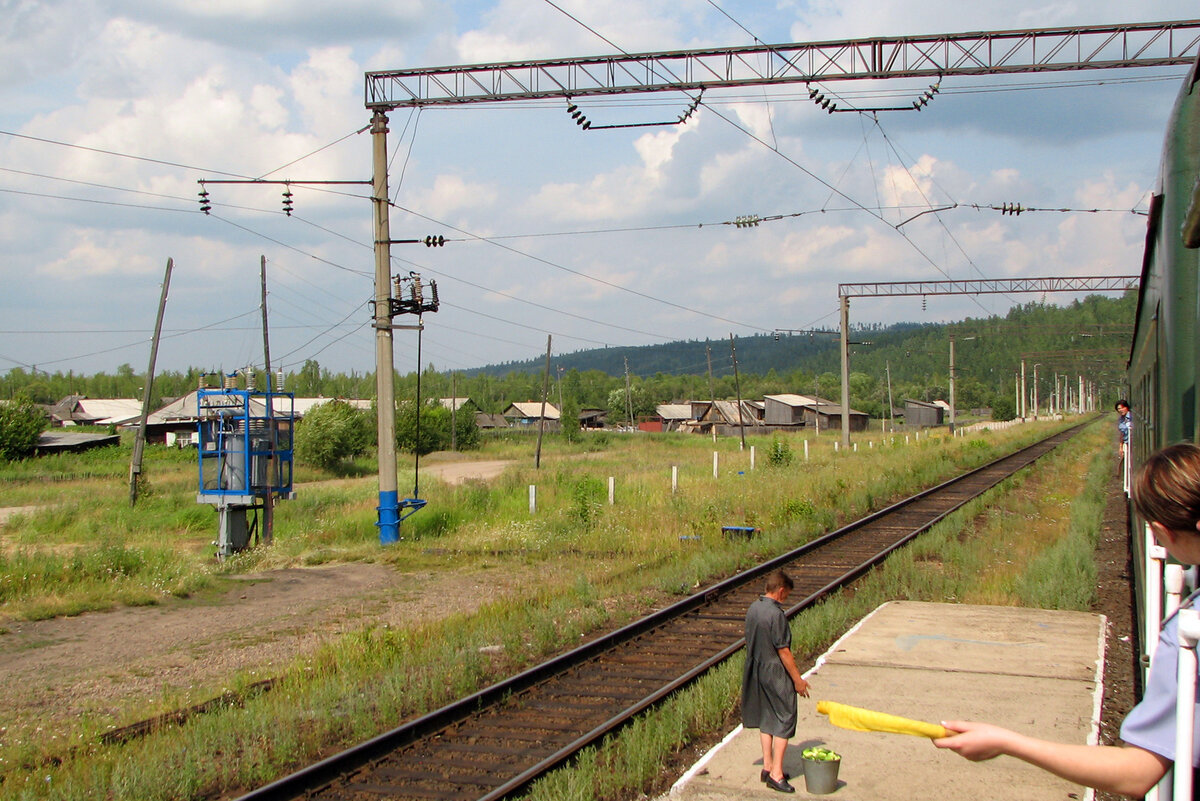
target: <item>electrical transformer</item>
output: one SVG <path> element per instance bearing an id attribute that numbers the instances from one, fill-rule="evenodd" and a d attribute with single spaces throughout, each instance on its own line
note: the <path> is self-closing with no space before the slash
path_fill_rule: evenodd
<path id="1" fill-rule="evenodd" d="M 270 542 L 271 510 L 275 498 L 292 499 L 293 459 L 294 395 L 286 392 L 256 391 L 253 382 L 253 372 L 249 370 L 247 389 L 237 388 L 237 372 L 224 376 L 221 389 L 212 389 L 202 385 L 197 392 L 199 483 L 197 502 L 212 504 L 220 515 L 216 557 L 223 559 L 249 547 L 253 538 L 259 535 L 259 511 L 264 512 L 263 541 Z"/>

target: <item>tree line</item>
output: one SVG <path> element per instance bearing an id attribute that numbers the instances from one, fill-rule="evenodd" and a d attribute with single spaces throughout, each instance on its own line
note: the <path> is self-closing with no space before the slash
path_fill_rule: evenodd
<path id="1" fill-rule="evenodd" d="M 992 407 L 1000 417 L 1014 413 L 1016 381 L 1024 360 L 1028 387 L 1037 367 L 1040 398 L 1048 398 L 1056 375 L 1067 376 L 1073 388 L 1079 375 L 1098 384 L 1104 398 L 1121 394 L 1137 295 L 1130 291 L 1117 299 L 1094 295 L 1061 307 L 1037 301 L 1015 306 L 1003 317 L 970 318 L 951 324 L 903 324 L 857 328 L 851 333 L 850 398 L 852 407 L 876 417 L 887 417 L 889 398 L 898 408 L 906 397 L 921 400 L 949 399 L 949 339 L 954 336 L 957 408 Z M 736 339 L 736 371 L 730 342 L 693 340 L 632 348 L 608 348 L 561 355 L 551 360 L 548 401 L 573 414 L 580 409 L 605 409 L 613 422 L 625 421 L 631 406 L 635 418 L 651 415 L 658 404 L 713 399 L 758 399 L 767 394 L 815 394 L 835 401 L 840 398 L 840 340 L 833 334 L 783 332 Z M 501 413 L 513 402 L 540 401 L 545 380 L 543 359 L 450 372 L 429 365 L 420 376 L 421 398 L 469 397 L 482 412 Z M 145 378 L 126 363 L 113 374 L 44 373 L 15 368 L 0 377 L 0 399 L 22 398 L 47 405 L 72 394 L 96 398 L 141 397 Z M 373 373 L 340 373 L 309 360 L 298 370 L 285 376 L 284 388 L 300 397 L 371 398 L 376 390 Z M 165 371 L 154 376 L 155 406 L 194 390 L 205 370 L 190 368 L 184 371 Z M 415 401 L 418 375 L 414 372 L 396 377 L 396 399 Z M 266 386 L 266 377 L 260 374 L 257 386 Z"/>

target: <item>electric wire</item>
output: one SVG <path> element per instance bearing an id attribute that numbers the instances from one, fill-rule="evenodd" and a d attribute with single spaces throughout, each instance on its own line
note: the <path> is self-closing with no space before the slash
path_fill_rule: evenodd
<path id="1" fill-rule="evenodd" d="M 17 138 L 69 148 L 132 160 L 174 167 L 200 172 L 205 172 L 229 177 L 254 180 L 249 176 L 230 172 L 208 169 L 186 164 L 92 147 L 70 143 L 8 131 L 0 130 L 0 134 Z"/>
<path id="2" fill-rule="evenodd" d="M 312 151 L 305 155 L 299 157 L 259 176 L 256 180 L 264 180 L 271 175 L 309 158 L 314 155 L 334 146 L 351 137 L 356 135 L 360 135 L 372 127 L 368 124 Z"/>
<path id="3" fill-rule="evenodd" d="M 399 205 L 393 207 L 462 234 L 470 238 L 484 242 L 512 253 L 556 269 L 599 284 L 689 313 L 753 330 L 766 331 L 761 327 L 692 308 L 600 278 L 566 266 L 542 257 L 527 253 L 486 236 L 473 233 Z"/>
<path id="4" fill-rule="evenodd" d="M 190 214 L 199 213 L 199 209 L 192 208 L 186 209 L 182 208 L 155 206 L 131 203 L 65 196 L 31 191 L 0 188 L 0 193 L 11 194 L 23 196 L 91 204 L 122 208 Z"/>
<path id="5" fill-rule="evenodd" d="M 95 351 L 52 360 L 41 361 L 42 364 L 56 364 L 77 359 L 89 358 L 93 356 L 119 351 L 127 348 L 144 345 L 152 340 L 148 337 L 144 337 L 138 340 L 120 345 Z M 251 310 L 226 319 L 192 329 L 181 331 L 161 338 L 165 339 L 177 337 L 201 332 L 250 315 L 261 313 L 257 306 Z"/>
<path id="6" fill-rule="evenodd" d="M 415 141 L 422 110 L 421 108 L 417 108 L 413 125 L 413 130 L 406 153 L 406 156 L 396 183 L 396 188 L 391 200 L 393 204 L 397 201 L 400 190 L 403 184 L 409 162 L 415 146 Z M 404 134 L 402 130 L 401 137 L 401 141 Z M 407 122 L 404 130 L 407 130 Z M 409 119 L 413 118 L 412 114 Z"/>

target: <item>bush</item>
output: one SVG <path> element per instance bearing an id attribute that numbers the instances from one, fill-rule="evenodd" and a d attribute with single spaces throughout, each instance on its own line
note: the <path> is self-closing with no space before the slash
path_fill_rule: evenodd
<path id="1" fill-rule="evenodd" d="M 419 428 L 415 404 L 406 401 L 399 404 L 395 422 L 397 449 L 424 455 L 434 451 L 451 449 L 452 435 L 457 450 L 468 450 L 478 448 L 480 444 L 480 431 L 475 423 L 473 411 L 465 407 L 459 409 L 452 418 L 450 410 L 441 406 L 426 404 L 420 409 Z"/>
<path id="2" fill-rule="evenodd" d="M 767 453 L 767 460 L 769 465 L 773 467 L 785 467 L 791 465 L 794 459 L 794 455 L 791 446 L 780 435 L 775 435 L 772 440 Z"/>
<path id="3" fill-rule="evenodd" d="M 0 401 L 0 460 L 8 461 L 28 456 L 33 453 L 39 437 L 45 426 L 45 418 L 40 408 L 27 398 L 19 398 L 12 401 L 4 402 Z"/>
<path id="4" fill-rule="evenodd" d="M 996 421 L 1006 421 L 1014 419 L 1016 416 L 1015 402 L 1009 398 L 996 398 L 992 404 L 992 419 Z"/>
<path id="5" fill-rule="evenodd" d="M 295 438 L 295 455 L 301 460 L 325 469 L 331 469 L 348 459 L 365 453 L 371 446 L 373 437 L 370 416 L 341 400 L 331 400 L 310 410 L 297 426 Z"/>

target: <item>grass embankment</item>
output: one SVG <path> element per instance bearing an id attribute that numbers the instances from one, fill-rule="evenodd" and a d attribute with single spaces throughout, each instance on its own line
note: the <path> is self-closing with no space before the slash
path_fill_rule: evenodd
<path id="1" fill-rule="evenodd" d="M 188 582 L 202 583 L 221 572 L 356 558 L 451 570 L 473 562 L 536 564 L 561 578 L 471 615 L 403 630 L 372 628 L 336 640 L 285 670 L 275 691 L 128 745 L 100 746 L 96 736 L 114 722 L 109 715 L 83 716 L 52 737 L 23 726 L 18 737 L 11 726 L 0 747 L 0 798 L 203 798 L 262 783 L 340 744 L 357 741 L 496 679 L 500 670 L 479 648 L 504 644 L 506 672 L 573 642 L 588 631 L 624 621 L 647 593 L 681 592 L 798 544 L 828 528 L 978 463 L 1048 430 L 1044 426 L 983 436 L 866 447 L 855 454 L 834 454 L 831 439 L 814 442 L 806 464 L 799 441 L 791 441 L 792 465 L 767 466 L 768 440 L 757 441 L 755 471 L 733 442 L 720 442 L 721 478 L 712 479 L 712 442 L 682 437 L 610 437 L 605 449 L 578 459 L 579 448 L 543 454 L 543 470 L 517 466 L 492 486 L 449 487 L 425 480 L 432 513 L 422 512 L 403 527 L 406 540 L 383 551 L 374 542 L 374 490 L 368 481 L 307 486 L 298 500 L 280 506 L 274 548 L 257 550 L 216 568 L 205 552 L 216 521 L 198 525 L 191 465 L 156 464 L 145 509 L 156 525 L 120 510 L 128 491 L 101 505 L 96 498 L 116 494 L 110 479 L 104 494 L 86 482 L 57 481 L 61 494 L 43 499 L 10 478 L 33 504 L 57 503 L 56 507 L 24 516 L 5 528 L 3 576 L 12 577 L 13 559 L 47 559 L 60 565 L 69 553 L 164 551 L 174 556 L 165 565 L 183 565 L 169 594 Z M 119 586 L 122 582 L 71 569 L 62 590 L 52 582 L 11 581 L 0 597 L 0 614 L 29 613 L 87 595 L 86 587 Z M 729 713 L 731 698 L 700 688 L 698 700 L 681 713 L 697 724 L 664 723 L 675 736 Z M 814 613 L 811 635 L 798 623 L 797 648 L 805 647 L 864 613 L 859 604 L 840 612 Z M 631 753 L 646 766 L 657 766 L 676 745 L 649 733 L 656 746 L 633 745 Z M 751 541 L 723 541 L 718 527 L 730 523 L 763 526 L 763 534 Z M 968 599 L 964 591 L 941 584 L 932 597 Z M 617 476 L 617 505 L 607 506 L 605 477 Z M 527 486 L 539 484 L 537 515 L 529 515 Z M 154 588 L 141 571 L 130 570 L 130 585 Z M 585 758 L 610 766 L 616 757 L 607 750 Z M 670 492 L 670 466 L 679 465 L 680 491 Z M 625 738 L 656 725 L 657 716 L 630 729 Z M 909 569 L 921 576 L 935 560 L 926 558 Z M 575 779 L 594 789 L 608 787 L 603 781 Z M 64 743 L 77 745 L 63 761 Z M 938 574 L 949 575 L 943 555 Z"/>

